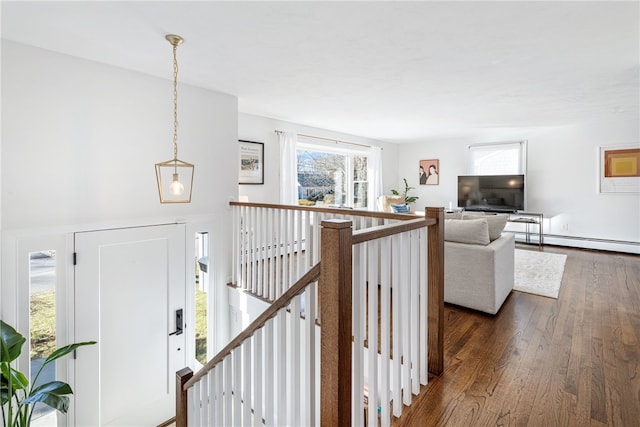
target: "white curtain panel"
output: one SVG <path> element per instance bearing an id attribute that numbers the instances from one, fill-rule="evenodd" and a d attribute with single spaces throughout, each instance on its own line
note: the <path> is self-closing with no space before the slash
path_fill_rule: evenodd
<path id="1" fill-rule="evenodd" d="M 298 187 L 297 172 L 297 133 L 286 131 L 279 134 L 280 144 L 280 203 L 287 205 L 298 205 L 298 196 L 297 191 Z"/>
<path id="2" fill-rule="evenodd" d="M 377 201 L 380 196 L 383 195 L 382 161 L 382 147 L 371 146 L 369 150 L 368 161 L 367 163 L 368 167 L 367 174 L 369 182 L 368 194 L 369 204 L 369 210 L 377 210 Z"/>

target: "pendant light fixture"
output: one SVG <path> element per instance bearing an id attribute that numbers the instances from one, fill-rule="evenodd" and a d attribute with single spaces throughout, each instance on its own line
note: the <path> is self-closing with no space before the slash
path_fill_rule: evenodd
<path id="1" fill-rule="evenodd" d="M 165 37 L 173 47 L 173 101 L 174 124 L 173 141 L 174 155 L 173 159 L 155 164 L 158 188 L 161 203 L 190 203 L 191 199 L 194 165 L 178 159 L 178 148 L 177 139 L 178 121 L 177 117 L 178 101 L 177 83 L 178 73 L 178 66 L 176 54 L 177 48 L 184 40 L 178 35 L 168 34 Z"/>

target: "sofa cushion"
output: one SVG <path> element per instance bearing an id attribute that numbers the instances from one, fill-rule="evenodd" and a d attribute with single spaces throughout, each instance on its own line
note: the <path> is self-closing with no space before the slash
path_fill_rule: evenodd
<path id="1" fill-rule="evenodd" d="M 392 212 L 391 204 L 404 204 L 405 200 L 404 196 L 387 195 L 379 196 L 378 202 L 378 206 L 380 211 L 387 212 Z"/>
<path id="2" fill-rule="evenodd" d="M 462 217 L 463 220 L 480 219 L 486 219 L 488 224 L 490 242 L 499 238 L 506 225 L 508 215 L 504 214 L 490 214 L 486 215 L 479 213 L 464 213 Z"/>
<path id="3" fill-rule="evenodd" d="M 462 212 L 445 212 L 444 214 L 444 218 L 447 219 L 462 219 Z"/>
<path id="4" fill-rule="evenodd" d="M 471 244 L 486 245 L 490 243 L 488 221 L 482 217 L 477 219 L 460 220 L 452 219 L 445 219 L 444 235 L 444 239 L 448 241 Z"/>
<path id="5" fill-rule="evenodd" d="M 405 204 L 391 204 L 392 211 L 395 213 L 409 213 L 409 209 L 407 205 Z"/>

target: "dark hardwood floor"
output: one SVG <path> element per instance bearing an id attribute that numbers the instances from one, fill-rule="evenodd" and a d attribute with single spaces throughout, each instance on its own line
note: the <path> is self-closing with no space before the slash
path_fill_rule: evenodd
<path id="1" fill-rule="evenodd" d="M 496 317 L 449 305 L 445 306 L 445 371 L 442 376 L 433 378 L 393 425 L 402 426 L 640 426 L 640 256 L 548 246 L 543 251 L 568 254 L 558 300 L 513 291 Z M 538 250 L 530 246 L 518 245 L 520 249 Z"/>

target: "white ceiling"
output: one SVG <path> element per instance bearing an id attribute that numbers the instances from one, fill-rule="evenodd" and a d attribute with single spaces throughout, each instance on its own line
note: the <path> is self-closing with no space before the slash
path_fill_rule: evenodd
<path id="1" fill-rule="evenodd" d="M 240 111 L 387 141 L 410 142 L 491 132 L 509 133 L 517 129 L 561 125 L 614 118 L 638 118 L 640 89 L 639 2 L 394 2 L 77 2 L 2 2 L 2 38 L 171 79 L 171 47 L 163 36 L 173 32 L 186 38 L 178 50 L 181 82 L 238 96 Z"/>

